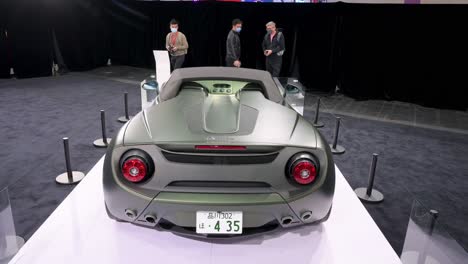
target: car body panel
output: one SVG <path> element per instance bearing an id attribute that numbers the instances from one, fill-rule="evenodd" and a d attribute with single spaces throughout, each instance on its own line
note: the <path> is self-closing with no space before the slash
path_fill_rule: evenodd
<path id="1" fill-rule="evenodd" d="M 171 84 L 184 85 L 180 80 L 172 80 L 180 76 L 190 76 L 190 82 L 197 81 L 193 69 L 186 74 L 182 69 L 179 74 L 173 75 L 165 85 L 165 90 L 171 93 L 136 115 L 119 132 L 108 148 L 104 166 L 104 190 L 106 207 L 111 218 L 149 227 L 171 226 L 170 231 L 182 228 L 183 232 L 194 233 L 196 211 L 242 211 L 246 233 L 262 232 L 266 227 L 288 227 L 303 224 L 313 224 L 326 220 L 331 210 L 335 181 L 333 158 L 329 146 L 320 133 L 285 100 L 277 102 L 267 99 L 265 91 L 242 89 L 234 93 L 221 95 L 214 93 L 212 88 L 194 89 L 171 88 L 166 86 Z M 122 156 L 135 148 L 148 154 L 155 166 L 154 172 L 148 180 L 141 183 L 133 183 L 126 180 L 120 170 Z M 312 184 L 304 186 L 298 184 L 286 175 L 286 168 L 291 158 L 298 153 L 306 153 L 313 156 L 319 166 L 317 177 Z M 258 84 L 276 85 L 268 90 L 277 89 L 277 95 L 287 99 L 287 91 L 272 80 L 264 81 L 266 75 L 261 71 Z M 205 151 L 196 149 L 200 146 L 243 146 L 241 151 Z M 194 71 L 202 78 L 229 73 L 232 69 L 216 72 L 219 68 L 205 68 Z M 296 108 L 300 103 L 300 95 L 289 96 L 294 98 Z M 146 222 L 147 215 L 155 216 L 156 221 Z M 249 83 L 258 71 L 249 72 Z M 126 216 L 128 209 L 135 213 L 135 217 Z M 304 213 L 310 213 L 312 217 L 303 218 Z M 206 81 L 199 81 L 205 86 L 211 83 Z M 287 224 L 282 221 L 286 218 L 290 218 Z M 242 79 L 237 76 L 236 83 Z"/>

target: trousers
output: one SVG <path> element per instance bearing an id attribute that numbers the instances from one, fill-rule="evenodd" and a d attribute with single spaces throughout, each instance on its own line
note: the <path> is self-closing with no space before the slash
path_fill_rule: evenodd
<path id="1" fill-rule="evenodd" d="M 184 64 L 185 56 L 186 55 L 181 55 L 177 56 L 172 56 L 170 57 L 170 61 L 172 69 L 173 70 L 180 68 L 182 68 L 183 62 Z"/>
<path id="2" fill-rule="evenodd" d="M 279 77 L 281 71 L 282 61 L 282 56 L 278 56 L 275 54 L 271 54 L 271 55 L 266 57 L 266 71 L 267 71 L 274 77 Z"/>

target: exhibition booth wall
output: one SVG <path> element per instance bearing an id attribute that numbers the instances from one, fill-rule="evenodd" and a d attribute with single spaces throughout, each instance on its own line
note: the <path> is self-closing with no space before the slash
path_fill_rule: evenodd
<path id="1" fill-rule="evenodd" d="M 11 67 L 18 78 L 23 78 L 51 75 L 52 62 L 62 57 L 65 65 L 71 70 L 85 70 L 105 65 L 109 59 L 115 64 L 153 68 L 152 49 L 163 49 L 170 19 L 175 18 L 180 21 L 180 30 L 187 36 L 190 47 L 185 66 L 203 66 L 224 65 L 225 40 L 233 18 L 241 18 L 244 22 L 242 34 L 242 62 L 245 67 L 264 68 L 264 59 L 261 49 L 261 42 L 265 32 L 265 23 L 272 20 L 283 30 L 286 41 L 282 75 L 299 77 L 307 88 L 332 93 L 338 87 L 343 93 L 358 99 L 374 98 L 407 101 L 433 107 L 460 109 L 464 110 L 468 105 L 461 95 L 465 77 L 460 66 L 468 60 L 468 40 L 463 33 L 468 11 L 467 5 L 444 5 L 352 4 L 346 3 L 302 4 L 193 2 L 154 2 L 127 0 L 75 1 L 29 1 L 21 0 L 2 4 L 0 19 L 1 36 L 0 41 L 0 77 L 9 77 Z"/>

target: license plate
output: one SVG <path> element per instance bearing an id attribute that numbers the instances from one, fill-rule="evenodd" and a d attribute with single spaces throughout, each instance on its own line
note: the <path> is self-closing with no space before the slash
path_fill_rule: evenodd
<path id="1" fill-rule="evenodd" d="M 202 234 L 242 234 L 242 227 L 243 213 L 240 211 L 223 211 L 225 212 L 217 211 L 197 211 L 196 216 L 196 232 Z"/>

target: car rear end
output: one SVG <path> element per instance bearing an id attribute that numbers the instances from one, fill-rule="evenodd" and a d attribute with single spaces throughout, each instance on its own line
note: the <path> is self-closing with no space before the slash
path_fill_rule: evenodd
<path id="1" fill-rule="evenodd" d="M 245 235 L 273 230 L 279 227 L 289 227 L 305 224 L 319 223 L 327 218 L 331 208 L 335 182 L 334 165 L 328 145 L 317 132 L 313 145 L 304 146 L 296 143 L 292 134 L 290 144 L 253 144 L 249 141 L 242 144 L 223 144 L 223 142 L 180 142 L 141 144 L 126 144 L 122 141 L 113 141 L 106 156 L 104 171 L 104 186 L 106 206 L 111 218 L 149 227 L 156 227 L 186 234 L 204 236 L 228 236 Z"/>

